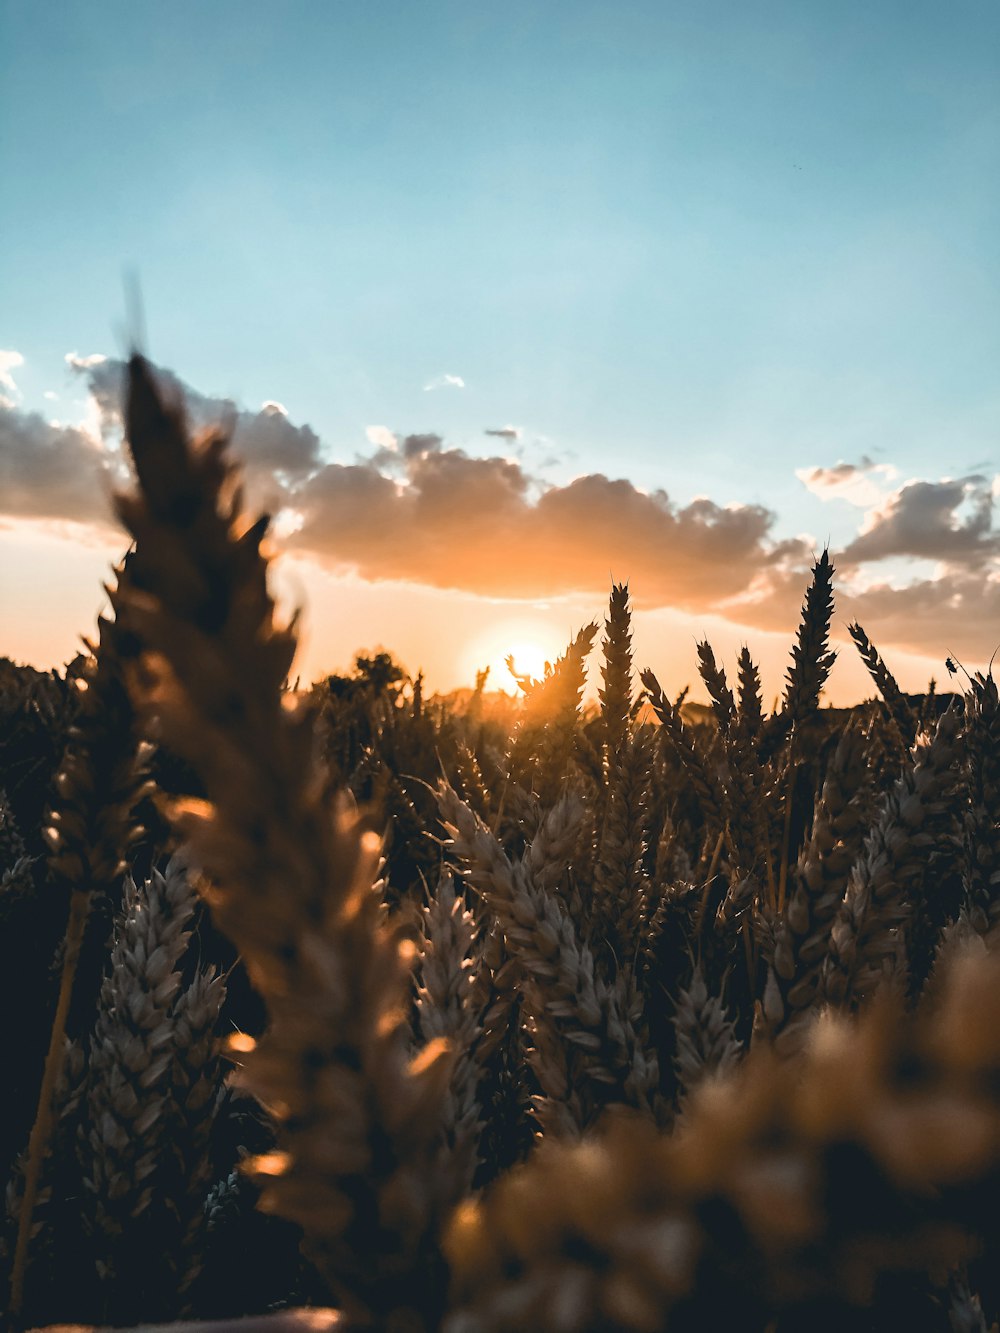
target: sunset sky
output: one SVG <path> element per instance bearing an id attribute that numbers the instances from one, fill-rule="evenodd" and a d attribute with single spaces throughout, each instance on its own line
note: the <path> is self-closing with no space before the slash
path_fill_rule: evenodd
<path id="1" fill-rule="evenodd" d="M 306 607 L 301 676 L 347 668 L 356 650 L 383 645 L 438 690 L 465 684 L 487 663 L 498 686 L 507 650 L 532 670 L 605 609 L 611 581 L 628 580 L 637 611 L 636 654 L 672 692 L 696 676 L 695 641 L 707 635 L 728 666 L 747 641 L 777 692 L 813 558 L 828 544 L 837 568 L 836 639 L 858 618 L 908 689 L 922 689 L 951 653 L 970 669 L 985 666 L 1000 637 L 1000 5 L 882 1 L 470 3 L 370 0 L 53 4 L 0 0 L 0 652 L 45 668 L 68 660 L 101 605 L 101 582 L 123 549 L 108 498 L 125 477 L 120 450 L 120 365 L 135 336 L 200 423 L 229 416 L 253 501 L 276 515 L 277 588 L 283 608 Z M 848 703 L 870 692 L 849 642 L 834 671 L 829 698 Z M 130 311 L 123 275 L 136 275 L 144 318 Z"/>

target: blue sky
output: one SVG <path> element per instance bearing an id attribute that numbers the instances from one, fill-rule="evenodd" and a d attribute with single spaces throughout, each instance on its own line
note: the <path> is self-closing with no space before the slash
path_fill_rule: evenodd
<path id="1" fill-rule="evenodd" d="M 598 472 L 686 504 L 695 496 L 774 510 L 773 539 L 802 535 L 847 546 L 878 507 L 847 503 L 825 472 L 842 461 L 860 467 L 885 506 L 904 483 L 1000 472 L 1000 10 L 995 3 L 506 3 L 211 3 L 48 5 L 0 0 L 1 347 L 17 351 L 15 410 L 77 420 L 87 388 L 63 363 L 66 352 L 121 354 L 124 269 L 139 273 L 150 356 L 203 394 L 232 398 L 252 410 L 273 399 L 318 434 L 323 459 L 345 462 L 370 449 L 366 428 L 438 433 L 450 447 L 484 459 L 500 449 L 486 430 L 517 426 L 516 456 L 537 489 Z M 912 542 L 879 568 L 898 584 L 932 558 Z M 824 470 L 811 491 L 795 472 Z M 997 573 L 991 549 L 976 567 Z"/>

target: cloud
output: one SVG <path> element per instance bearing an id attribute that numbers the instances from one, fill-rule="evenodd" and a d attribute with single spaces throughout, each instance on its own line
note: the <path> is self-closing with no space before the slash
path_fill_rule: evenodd
<path id="1" fill-rule="evenodd" d="M 508 425 L 501 428 L 485 429 L 484 434 L 488 436 L 500 438 L 511 441 L 516 441 L 520 439 L 522 433 L 520 428 L 512 425 Z"/>
<path id="2" fill-rule="evenodd" d="M 169 371 L 157 369 L 158 380 L 168 396 L 183 402 L 193 426 L 199 430 L 222 421 L 232 432 L 234 451 L 245 466 L 249 493 L 254 503 L 274 509 L 284 503 L 288 491 L 318 469 L 323 463 L 319 438 L 309 425 L 294 425 L 282 404 L 267 400 L 257 413 L 239 408 L 229 399 L 200 394 Z M 98 407 L 101 433 L 107 438 L 119 438 L 122 426 L 121 411 L 124 363 L 110 359 L 79 358 L 73 368 L 84 377 L 89 392 Z"/>
<path id="3" fill-rule="evenodd" d="M 0 349 L 0 388 L 17 397 L 21 396 L 11 372 L 15 369 L 24 365 L 24 356 L 17 351 Z"/>
<path id="4" fill-rule="evenodd" d="M 866 514 L 859 535 L 832 558 L 835 568 L 835 622 L 842 630 L 850 620 L 859 620 L 878 645 L 942 658 L 947 651 L 981 663 L 1000 645 L 1000 533 L 993 528 L 993 511 L 1000 496 L 998 478 L 977 477 L 906 482 Z M 723 608 L 726 614 L 755 628 L 778 631 L 794 622 L 804 586 L 801 574 L 790 565 L 760 572 L 746 594 L 739 595 Z M 894 562 L 892 580 L 876 570 L 881 560 Z M 931 563 L 931 574 L 914 577 L 915 561 Z"/>
<path id="5" fill-rule="evenodd" d="M 985 662 L 1000 645 L 1000 569 L 985 576 L 978 571 L 956 570 L 941 578 L 920 580 L 901 588 L 884 584 L 876 585 L 855 596 L 838 597 L 838 614 L 847 620 L 856 619 L 864 626 L 881 651 L 883 644 L 943 659 L 946 654 L 956 655 L 970 662 Z"/>
<path id="6" fill-rule="evenodd" d="M 892 493 L 866 515 L 860 534 L 840 553 L 839 560 L 847 566 L 901 556 L 924 558 L 960 565 L 967 569 L 979 568 L 1000 554 L 1000 532 L 993 530 L 993 512 L 996 502 L 993 482 L 979 474 L 969 477 L 936 481 L 910 481 Z"/>
<path id="7" fill-rule="evenodd" d="M 397 436 L 384 425 L 370 425 L 365 428 L 366 436 L 370 443 L 379 448 L 394 452 L 398 449 Z"/>
<path id="8" fill-rule="evenodd" d="M 0 504 L 4 514 L 20 517 L 45 518 L 103 524 L 112 522 L 110 496 L 116 477 L 115 460 L 104 451 L 97 442 L 80 429 L 46 422 L 40 414 L 0 407 Z"/>
<path id="9" fill-rule="evenodd" d="M 397 472 L 400 464 L 399 441 L 396 435 L 384 426 L 374 425 L 366 427 L 366 435 L 370 443 L 376 446 L 375 452 L 368 457 L 358 456 L 357 461 L 377 469 L 386 469 Z"/>
<path id="10" fill-rule="evenodd" d="M 371 581 L 398 580 L 475 594 L 537 600 L 579 594 L 602 599 L 612 578 L 629 580 L 637 605 L 718 614 L 748 627 L 787 630 L 796 623 L 814 551 L 811 537 L 777 538 L 775 514 L 761 505 L 722 504 L 706 496 L 682 505 L 662 490 L 644 492 L 628 481 L 594 473 L 552 486 L 517 458 L 470 456 L 431 431 L 400 436 L 379 424 L 365 428 L 369 449 L 350 463 L 330 463 L 311 427 L 295 425 L 280 404 L 267 401 L 258 412 L 240 410 L 228 400 L 199 394 L 165 371 L 160 375 L 167 392 L 184 396 L 196 427 L 226 418 L 234 434 L 234 451 L 246 466 L 251 502 L 278 514 L 277 533 L 286 548 Z M 857 536 L 835 555 L 838 625 L 857 617 L 878 644 L 939 656 L 948 650 L 974 661 L 988 657 L 1000 635 L 1000 539 L 992 515 L 1000 497 L 1000 478 L 976 474 L 955 479 L 912 480 L 879 494 L 863 515 Z M 122 363 L 76 357 L 74 368 L 89 389 L 96 430 L 60 425 L 11 406 L 0 410 L 0 509 L 9 514 L 105 523 L 110 516 L 109 495 L 125 470 L 120 452 Z M 818 495 L 860 498 L 859 485 L 887 483 L 891 470 L 864 459 L 806 471 L 803 480 Z M 885 582 L 878 561 L 892 560 L 909 584 Z M 910 560 L 932 561 L 933 575 L 915 577 Z M 518 428 L 509 426 L 485 432 L 506 442 Z"/>
<path id="11" fill-rule="evenodd" d="M 402 441 L 400 448 L 402 456 L 406 461 L 424 458 L 430 454 L 440 451 L 443 440 L 441 436 L 434 433 L 419 433 L 405 436 Z"/>
<path id="12" fill-rule="evenodd" d="M 941 660 L 950 652 L 973 662 L 984 662 L 1000 643 L 1000 567 L 985 571 L 951 566 L 944 576 L 915 579 L 903 586 L 878 579 L 860 587 L 854 584 L 839 557 L 835 554 L 833 637 L 847 641 L 846 627 L 852 620 L 860 621 L 884 656 L 887 649 L 916 653 Z M 726 618 L 754 629 L 786 634 L 798 622 L 808 578 L 808 568 L 789 563 L 759 572 L 748 591 L 720 607 Z M 855 652 L 849 644 L 844 651 Z"/>
<path id="13" fill-rule="evenodd" d="M 123 362 L 100 356 L 80 357 L 71 352 L 66 361 L 84 381 L 90 396 L 86 422 L 72 427 L 16 409 L 12 403 L 0 403 L 0 513 L 105 524 L 110 519 L 109 493 L 128 476 L 121 448 Z M 166 393 L 185 402 L 192 424 L 199 428 L 224 420 L 233 431 L 234 451 L 244 464 L 249 504 L 275 512 L 287 507 L 288 496 L 323 465 L 319 439 L 308 425 L 294 425 L 280 403 L 266 401 L 258 413 L 237 409 L 231 401 L 199 394 L 167 371 L 157 372 Z"/>
<path id="14" fill-rule="evenodd" d="M 705 498 L 678 507 L 662 490 L 648 495 L 627 482 L 592 473 L 563 486 L 541 486 L 518 462 L 500 457 L 472 458 L 459 449 L 446 449 L 437 435 L 411 435 L 402 440 L 397 458 L 403 482 L 379 469 L 374 458 L 351 465 L 329 464 L 296 491 L 293 501 L 304 521 L 289 543 L 336 567 L 349 568 L 368 580 L 399 579 L 494 596 L 539 598 L 581 592 L 603 597 L 612 576 L 630 579 L 638 604 L 705 608 L 745 590 L 756 569 L 805 564 L 809 553 L 802 541 L 776 542 L 769 537 L 774 515 L 760 506 L 720 506 Z"/>
<path id="15" fill-rule="evenodd" d="M 898 474 L 897 469 L 887 464 L 877 464 L 869 457 L 863 456 L 857 465 L 840 461 L 834 467 L 826 468 L 820 467 L 796 469 L 795 475 L 812 492 L 824 500 L 835 498 L 843 499 L 856 506 L 866 508 L 876 504 L 884 497 L 884 482 L 891 482 Z"/>
<path id="16" fill-rule="evenodd" d="M 858 534 L 832 556 L 840 574 L 837 596 L 838 617 L 859 620 L 877 642 L 939 657 L 948 650 L 982 661 L 1000 641 L 1000 534 L 993 521 L 1000 498 L 1000 476 L 972 475 L 934 480 L 911 479 L 892 489 L 884 485 L 895 477 L 895 470 L 864 457 L 857 464 L 839 463 L 833 468 L 799 469 L 797 476 L 820 498 L 844 498 L 865 508 Z M 741 610 L 752 624 L 775 629 L 790 609 L 791 591 L 774 578 L 758 582 L 756 601 Z M 895 562 L 892 581 L 873 569 L 882 561 Z M 915 577 L 915 561 L 930 562 L 931 574 Z"/>
<path id="17" fill-rule="evenodd" d="M 452 387 L 461 389 L 465 389 L 465 383 L 461 376 L 445 373 L 432 378 L 428 383 L 424 385 L 424 391 L 427 392 L 441 388 Z"/>
<path id="18" fill-rule="evenodd" d="M 104 364 L 109 359 L 104 355 L 99 353 L 81 357 L 75 351 L 65 354 L 65 362 L 72 370 L 83 372 Z"/>

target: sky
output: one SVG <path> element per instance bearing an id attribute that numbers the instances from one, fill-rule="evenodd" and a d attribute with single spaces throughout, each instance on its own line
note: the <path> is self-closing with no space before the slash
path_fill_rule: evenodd
<path id="1" fill-rule="evenodd" d="M 501 686 L 506 651 L 532 671 L 605 610 L 612 580 L 630 583 L 637 658 L 673 690 L 696 678 L 696 641 L 707 636 L 728 666 L 747 642 L 777 693 L 814 558 L 828 545 L 836 567 L 834 703 L 871 693 L 845 629 L 858 618 L 907 689 L 922 689 L 950 654 L 973 671 L 1000 645 L 1000 11 L 990 3 L 636 2 L 454 3 L 372 0 L 55 5 L 0 0 L 0 652 L 45 668 L 70 659 L 102 604 L 101 585 L 123 548 L 110 497 L 126 480 L 120 444 L 120 362 L 137 341 L 200 424 L 227 417 L 253 502 L 275 514 L 275 588 L 284 612 L 304 606 L 303 678 L 347 668 L 356 651 L 383 645 L 436 690 L 467 684 L 484 664 Z"/>

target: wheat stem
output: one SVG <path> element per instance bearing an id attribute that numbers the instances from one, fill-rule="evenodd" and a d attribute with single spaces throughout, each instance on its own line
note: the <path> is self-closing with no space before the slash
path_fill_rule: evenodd
<path id="1" fill-rule="evenodd" d="M 69 918 L 66 929 L 59 991 L 42 1078 L 36 1113 L 29 1140 L 24 1179 L 24 1190 L 20 1212 L 10 1288 L 10 1314 L 15 1319 L 21 1314 L 29 1241 L 43 1163 L 48 1147 L 52 1126 L 52 1103 L 63 1058 L 66 1026 L 78 960 L 91 900 L 89 892 L 77 889 L 71 896 Z"/>

